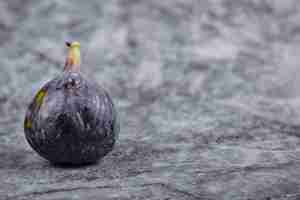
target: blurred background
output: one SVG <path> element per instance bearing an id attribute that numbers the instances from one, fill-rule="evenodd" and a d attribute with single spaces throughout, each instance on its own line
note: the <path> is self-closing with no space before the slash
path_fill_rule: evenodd
<path id="1" fill-rule="evenodd" d="M 47 1 L 28 0 L 2 0 L 0 4 L 0 131 L 0 199 L 94 199 L 100 196 L 106 199 L 293 199 L 300 198 L 299 126 L 300 122 L 300 72 L 299 68 L 300 36 L 300 3 L 296 0 L 153 0 L 70 1 L 60 0 Z M 79 169 L 62 169 L 53 167 L 36 155 L 25 140 L 23 132 L 23 121 L 26 107 L 37 90 L 48 81 L 61 73 L 66 55 L 66 47 L 63 43 L 68 40 L 79 40 L 82 47 L 82 70 L 86 77 L 95 80 L 109 91 L 118 109 L 121 121 L 121 129 L 119 142 L 114 151 L 97 165 Z"/>

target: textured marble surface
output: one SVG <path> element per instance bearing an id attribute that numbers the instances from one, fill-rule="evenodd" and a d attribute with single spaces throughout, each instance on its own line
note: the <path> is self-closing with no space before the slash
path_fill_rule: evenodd
<path id="1" fill-rule="evenodd" d="M 300 3 L 296 0 L 155 0 L 67 1 L 9 0 L 0 2 L 0 199 L 10 200 L 121 199 L 141 199 L 164 200 L 178 199 L 231 200 L 295 200 L 300 198 L 300 73 Z M 83 59 L 82 71 L 109 90 L 120 113 L 121 129 L 119 140 L 114 150 L 97 164 L 78 168 L 64 168 L 51 165 L 36 154 L 25 141 L 22 125 L 26 107 L 39 87 L 62 71 L 66 51 L 63 41 L 77 39 L 82 43 Z"/>

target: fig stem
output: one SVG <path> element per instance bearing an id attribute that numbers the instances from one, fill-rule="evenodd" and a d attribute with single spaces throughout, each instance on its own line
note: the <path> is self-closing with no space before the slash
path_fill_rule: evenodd
<path id="1" fill-rule="evenodd" d="M 65 64 L 64 68 L 64 72 L 65 71 L 79 72 L 80 70 L 81 59 L 80 50 L 80 43 L 76 41 L 72 42 L 66 42 L 66 46 L 68 47 L 68 53 Z"/>

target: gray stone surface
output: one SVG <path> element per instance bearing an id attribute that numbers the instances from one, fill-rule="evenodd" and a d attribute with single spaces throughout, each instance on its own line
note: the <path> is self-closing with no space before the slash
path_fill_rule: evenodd
<path id="1" fill-rule="evenodd" d="M 117 199 L 141 199 L 164 200 L 178 199 L 231 200 L 300 200 L 300 76 L 299 64 L 300 40 L 300 3 L 296 0 L 154 0 L 69 1 L 7 0 L 0 2 L 0 145 L 0 199 L 14 200 Z M 78 168 L 63 168 L 51 165 L 36 154 L 25 141 L 22 125 L 26 106 L 37 89 L 44 83 L 62 71 L 65 55 L 64 42 L 68 39 L 76 39 L 82 43 L 84 73 L 106 87 L 110 92 L 120 112 L 121 124 L 120 138 L 113 152 L 95 165 Z"/>

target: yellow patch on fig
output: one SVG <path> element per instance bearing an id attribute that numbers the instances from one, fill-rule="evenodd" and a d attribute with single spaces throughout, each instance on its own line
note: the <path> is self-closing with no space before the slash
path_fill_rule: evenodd
<path id="1" fill-rule="evenodd" d="M 37 105 L 37 106 L 41 106 L 43 102 L 44 97 L 47 95 L 47 92 L 42 89 L 37 93 L 35 101 Z"/>

